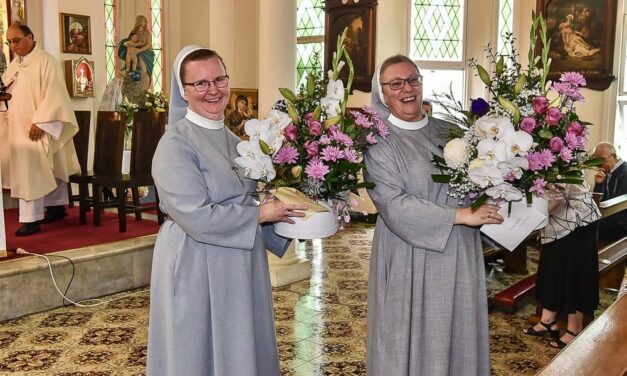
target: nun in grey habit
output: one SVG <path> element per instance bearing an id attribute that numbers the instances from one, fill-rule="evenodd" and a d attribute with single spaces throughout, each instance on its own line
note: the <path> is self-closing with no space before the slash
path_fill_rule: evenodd
<path id="1" fill-rule="evenodd" d="M 418 375 L 422 376 L 471 375 L 490 375 L 487 301 L 482 250 L 479 232 L 476 226 L 486 223 L 502 223 L 497 206 L 485 205 L 473 213 L 447 194 L 448 185 L 433 182 L 430 175 L 438 172 L 431 164 L 432 154 L 442 155 L 445 131 L 454 125 L 421 113 L 422 83 L 418 67 L 406 56 L 398 55 L 387 59 L 377 70 L 372 81 L 372 104 L 389 126 L 389 136 L 368 149 L 365 158 L 365 178 L 377 185 L 368 192 L 379 212 L 373 242 L 369 277 L 368 308 L 367 371 L 372 376 Z"/>
<path id="2" fill-rule="evenodd" d="M 224 119 L 209 119 L 192 109 L 194 103 L 202 106 L 228 102 L 229 87 L 216 87 L 217 79 L 224 80 L 226 68 L 216 52 L 196 46 L 186 46 L 177 56 L 174 64 L 171 96 L 170 127 L 160 141 L 153 160 L 152 172 L 161 202 L 161 208 L 169 217 L 160 229 L 155 246 L 152 265 L 147 375 L 228 376 L 280 375 L 274 326 L 271 291 L 266 248 L 281 257 L 288 245 L 288 240 L 275 235 L 269 222 L 278 221 L 292 222 L 288 216 L 302 216 L 300 205 L 288 205 L 274 199 L 257 207 L 251 194 L 256 188 L 256 182 L 245 178 L 233 168 L 233 159 L 237 156 L 236 145 L 240 140 L 224 126 Z M 192 64 L 183 59 L 201 49 L 215 55 L 193 63 L 206 67 L 190 74 L 202 78 L 186 84 L 179 75 L 181 64 L 189 77 Z M 208 83 L 207 91 L 202 92 L 202 86 Z"/>

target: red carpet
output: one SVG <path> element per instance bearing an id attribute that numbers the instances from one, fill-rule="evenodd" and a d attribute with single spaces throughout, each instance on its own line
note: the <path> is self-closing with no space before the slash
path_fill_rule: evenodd
<path id="1" fill-rule="evenodd" d="M 160 227 L 155 220 L 145 218 L 141 221 L 136 221 L 133 216 L 127 217 L 127 232 L 119 233 L 117 214 L 106 212 L 101 216 L 101 227 L 94 227 L 92 223 L 92 212 L 87 212 L 87 224 L 80 226 L 79 219 L 79 207 L 67 208 L 68 215 L 65 219 L 48 224 L 41 225 L 41 232 L 25 237 L 15 237 L 15 232 L 20 226 L 18 219 L 18 209 L 5 209 L 5 218 L 7 237 L 8 258 L 0 258 L 0 261 L 22 256 L 16 256 L 14 249 L 22 248 L 30 252 L 42 254 L 52 252 L 77 248 L 128 239 L 157 233 Z"/>

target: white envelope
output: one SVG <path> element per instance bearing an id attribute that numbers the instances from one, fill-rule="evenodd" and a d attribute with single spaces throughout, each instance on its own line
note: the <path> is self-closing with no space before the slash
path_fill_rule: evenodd
<path id="1" fill-rule="evenodd" d="M 513 251 L 541 222 L 545 220 L 546 216 L 533 208 L 524 206 L 512 205 L 512 209 L 508 216 L 508 204 L 504 204 L 499 211 L 504 220 L 503 224 L 486 224 L 481 227 L 481 231 L 495 241 L 510 251 Z"/>

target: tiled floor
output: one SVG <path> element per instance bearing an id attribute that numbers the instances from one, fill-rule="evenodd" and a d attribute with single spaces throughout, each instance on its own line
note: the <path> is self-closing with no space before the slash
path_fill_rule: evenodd
<path id="1" fill-rule="evenodd" d="M 277 289 L 273 291 L 277 337 L 283 375 L 365 375 L 366 310 L 367 278 L 373 225 L 355 223 L 342 233 L 328 239 L 302 243 L 296 248 L 299 255 L 310 260 L 312 265 L 311 279 Z M 134 295 L 93 308 L 64 308 L 25 317 L 0 324 L 0 375 L 67 376 L 142 375 L 145 368 L 148 313 L 148 291 L 140 291 Z M 534 308 L 530 303 L 514 316 L 496 311 L 490 313 L 490 331 L 493 374 L 498 375 L 532 375 L 557 353 L 545 340 L 525 336 L 520 331 L 527 326 L 526 317 Z M 498 289 L 520 277 L 507 276 L 495 270 L 488 279 L 489 290 Z M 616 296 L 603 295 L 603 308 Z"/>

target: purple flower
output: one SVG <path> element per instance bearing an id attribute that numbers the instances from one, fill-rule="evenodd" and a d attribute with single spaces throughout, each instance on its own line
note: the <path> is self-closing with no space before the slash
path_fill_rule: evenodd
<path id="1" fill-rule="evenodd" d="M 292 164 L 296 163 L 299 155 L 298 151 L 292 146 L 288 146 L 286 147 L 281 147 L 277 153 L 274 157 L 274 162 L 281 164 Z"/>
<path id="2" fill-rule="evenodd" d="M 352 146 L 353 144 L 353 140 L 346 134 L 337 129 L 335 129 L 331 131 L 331 138 L 339 143 L 344 145 L 347 146 Z"/>
<path id="3" fill-rule="evenodd" d="M 330 144 L 331 140 L 330 139 L 327 135 L 322 135 L 319 139 L 320 144 L 325 145 L 326 145 Z"/>
<path id="4" fill-rule="evenodd" d="M 552 88 L 565 97 L 570 100 L 574 102 L 579 101 L 583 101 L 584 99 L 580 93 L 577 87 L 572 85 L 569 83 L 562 82 L 558 82 L 553 84 Z"/>
<path id="5" fill-rule="evenodd" d="M 319 151 L 318 150 L 319 144 L 318 142 L 309 140 L 304 143 L 304 147 L 309 157 L 317 156 Z"/>
<path id="6" fill-rule="evenodd" d="M 373 145 L 377 143 L 377 142 L 376 138 L 375 138 L 373 133 L 368 133 L 366 137 L 366 139 L 369 144 L 373 144 Z"/>
<path id="7" fill-rule="evenodd" d="M 326 146 L 322 151 L 321 156 L 322 154 L 321 159 L 327 161 L 332 161 L 334 162 L 343 157 L 343 153 L 340 149 L 340 148 L 333 146 Z"/>
<path id="8" fill-rule="evenodd" d="M 353 163 L 357 163 L 358 161 L 357 154 L 355 150 L 350 148 L 348 148 L 343 151 L 343 156 L 346 161 Z M 350 180 L 350 175 L 349 178 Z"/>
<path id="9" fill-rule="evenodd" d="M 372 116 L 380 119 L 380 116 L 378 112 L 371 106 L 363 106 L 362 109 L 363 111 Z"/>
<path id="10" fill-rule="evenodd" d="M 545 117 L 546 122 L 550 125 L 556 126 L 561 118 L 562 118 L 562 114 L 560 109 L 556 107 L 552 107 L 548 109 L 548 110 Z"/>
<path id="11" fill-rule="evenodd" d="M 329 167 L 323 163 L 319 161 L 314 161 L 310 161 L 305 169 L 305 171 L 308 176 L 318 180 L 324 180 L 324 176 L 329 172 Z"/>
<path id="12" fill-rule="evenodd" d="M 377 119 L 375 122 L 376 126 L 378 132 L 381 137 L 386 138 L 389 134 L 389 130 L 387 126 L 381 119 Z"/>
<path id="13" fill-rule="evenodd" d="M 549 147 L 552 152 L 556 153 L 561 151 L 564 146 L 564 142 L 561 138 L 557 137 L 554 137 L 550 139 L 549 143 Z"/>
<path id="14" fill-rule="evenodd" d="M 285 128 L 284 133 L 285 138 L 289 141 L 294 141 L 296 140 L 298 135 L 298 131 L 297 127 L 293 124 L 290 124 Z"/>
<path id="15" fill-rule="evenodd" d="M 578 144 L 578 136 L 573 132 L 567 132 L 565 136 L 565 140 L 568 147 L 572 149 L 573 149 L 577 148 Z"/>
<path id="16" fill-rule="evenodd" d="M 317 136 L 321 134 L 322 130 L 322 125 L 319 121 L 313 120 L 309 121 L 307 121 L 310 135 L 315 136 Z"/>
<path id="17" fill-rule="evenodd" d="M 533 185 L 529 190 L 530 192 L 534 192 L 539 196 L 543 196 L 545 192 L 544 188 L 546 187 L 547 183 L 543 178 L 538 178 L 533 181 Z"/>
<path id="18" fill-rule="evenodd" d="M 482 98 L 471 99 L 471 113 L 479 117 L 483 116 L 488 113 L 490 107 L 487 101 L 486 101 Z"/>
<path id="19" fill-rule="evenodd" d="M 586 81 L 584 76 L 576 72 L 566 72 L 561 75 L 560 80 L 560 81 L 569 83 L 576 86 L 586 86 Z"/>
<path id="20" fill-rule="evenodd" d="M 355 124 L 367 129 L 371 127 L 371 123 L 368 117 L 362 113 L 357 111 L 351 111 L 351 112 L 355 117 Z"/>
<path id="21" fill-rule="evenodd" d="M 538 114 L 542 114 L 546 111 L 548 107 L 548 103 L 549 103 L 547 98 L 543 96 L 540 96 L 533 99 L 532 104 L 534 111 Z"/>
<path id="22" fill-rule="evenodd" d="M 578 136 L 580 136 L 584 135 L 585 127 L 580 124 L 579 122 L 576 121 L 570 122 L 567 127 L 567 132 L 573 133 Z"/>
<path id="23" fill-rule="evenodd" d="M 537 127 L 537 124 L 535 118 L 531 117 L 524 117 L 521 122 L 520 124 L 520 128 L 524 131 L 530 134 L 534 131 L 533 130 Z"/>
<path id="24" fill-rule="evenodd" d="M 569 163 L 573 158 L 573 153 L 571 149 L 566 147 L 564 147 L 560 152 L 560 157 L 564 162 Z"/>
<path id="25" fill-rule="evenodd" d="M 540 151 L 531 152 L 526 155 L 526 157 L 529 163 L 529 170 L 534 171 L 541 171 L 539 170 L 550 168 L 556 159 L 549 149 L 544 149 Z"/>

